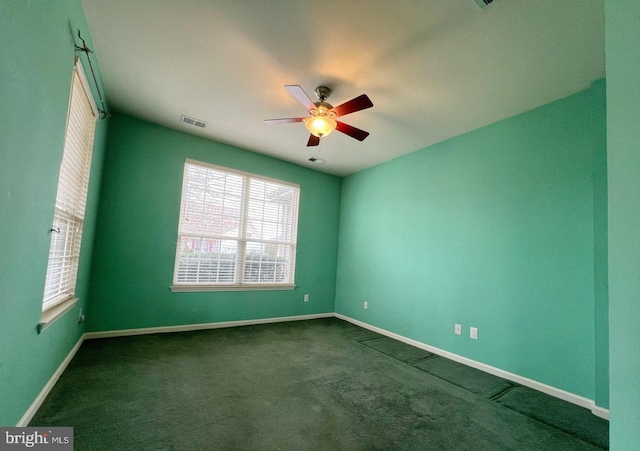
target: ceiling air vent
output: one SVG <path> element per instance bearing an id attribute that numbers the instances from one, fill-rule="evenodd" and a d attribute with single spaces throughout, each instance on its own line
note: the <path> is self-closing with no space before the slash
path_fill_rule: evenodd
<path id="1" fill-rule="evenodd" d="M 475 4 L 481 9 L 485 9 L 486 8 L 494 2 L 494 0 L 474 0 Z"/>
<path id="2" fill-rule="evenodd" d="M 326 160 L 321 159 L 314 157 L 312 157 L 307 160 L 311 162 L 312 163 L 317 164 L 321 164 L 326 163 Z"/>
<path id="3" fill-rule="evenodd" d="M 183 122 L 187 124 L 202 128 L 206 128 L 206 122 L 196 119 L 182 114 L 181 118 L 181 122 Z"/>

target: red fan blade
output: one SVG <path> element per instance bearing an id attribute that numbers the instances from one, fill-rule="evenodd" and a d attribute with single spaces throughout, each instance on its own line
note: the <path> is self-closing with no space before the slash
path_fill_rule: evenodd
<path id="1" fill-rule="evenodd" d="M 306 118 L 302 117 L 300 118 L 290 118 L 272 119 L 264 120 L 265 124 L 270 125 L 274 125 L 301 122 Z"/>
<path id="2" fill-rule="evenodd" d="M 308 141 L 307 145 L 308 147 L 313 146 L 318 146 L 320 142 L 320 138 L 316 137 L 315 135 L 311 134 Z"/>
<path id="3" fill-rule="evenodd" d="M 373 104 L 367 95 L 363 94 L 332 109 L 339 116 L 343 116 L 355 112 L 369 108 L 373 106 Z"/>
<path id="4" fill-rule="evenodd" d="M 367 132 L 339 121 L 337 121 L 337 125 L 336 130 L 337 130 L 357 140 L 362 141 L 370 134 Z"/>
<path id="5" fill-rule="evenodd" d="M 305 92 L 299 85 L 286 85 L 285 87 L 293 97 L 297 100 L 308 110 L 314 109 L 316 108 L 314 103 Z"/>

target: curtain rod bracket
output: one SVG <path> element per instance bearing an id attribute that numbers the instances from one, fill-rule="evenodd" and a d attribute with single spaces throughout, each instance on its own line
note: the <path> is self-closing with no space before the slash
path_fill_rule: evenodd
<path id="1" fill-rule="evenodd" d="M 74 46 L 76 52 L 80 51 L 85 53 L 90 67 L 96 89 L 98 95 L 103 109 L 98 109 L 100 115 L 100 119 L 106 119 L 112 116 L 110 113 L 106 111 L 105 105 L 97 80 L 93 66 L 91 61 L 90 54 L 94 52 L 88 47 L 85 40 L 81 37 L 81 33 L 79 29 L 77 31 L 78 37 L 82 42 L 82 46 L 78 46 L 74 41 Z"/>

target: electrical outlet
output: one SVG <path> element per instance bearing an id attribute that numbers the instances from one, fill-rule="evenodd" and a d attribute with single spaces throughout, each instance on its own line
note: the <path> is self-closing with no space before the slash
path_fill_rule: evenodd
<path id="1" fill-rule="evenodd" d="M 363 307 L 364 309 L 368 309 L 368 301 L 364 301 Z"/>
<path id="2" fill-rule="evenodd" d="M 473 339 L 477 340 L 478 338 L 478 328 L 474 327 L 470 327 L 470 338 Z"/>
<path id="3" fill-rule="evenodd" d="M 461 335 L 462 333 L 462 328 L 461 324 L 455 324 L 455 334 L 457 335 Z"/>
<path id="4" fill-rule="evenodd" d="M 309 302 L 309 296 L 310 295 L 306 294 L 304 296 L 304 302 L 306 302 L 304 303 Z"/>

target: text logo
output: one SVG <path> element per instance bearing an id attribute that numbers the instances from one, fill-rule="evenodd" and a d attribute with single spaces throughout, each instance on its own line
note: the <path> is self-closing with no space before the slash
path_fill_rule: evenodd
<path id="1" fill-rule="evenodd" d="M 73 451 L 73 427 L 0 427 L 0 451 L 27 450 Z"/>

